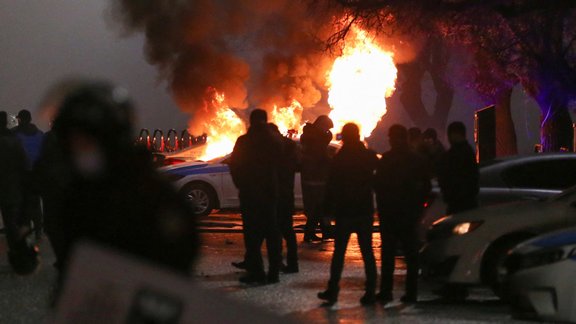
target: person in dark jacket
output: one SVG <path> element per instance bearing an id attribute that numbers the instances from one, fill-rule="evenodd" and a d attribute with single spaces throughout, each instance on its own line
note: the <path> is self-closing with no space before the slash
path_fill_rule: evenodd
<path id="1" fill-rule="evenodd" d="M 7 113 L 1 110 L 0 115 L 0 189 L 0 210 L 4 227 L 4 232 L 7 240 L 9 261 L 14 270 L 18 273 L 25 274 L 34 270 L 37 265 L 37 261 L 35 251 L 29 250 L 25 240 L 25 235 L 22 220 L 23 185 L 26 174 L 26 164 L 27 162 L 25 152 L 19 140 L 7 127 Z"/>
<path id="2" fill-rule="evenodd" d="M 343 269 L 345 254 L 351 234 L 356 233 L 362 256 L 366 274 L 365 293 L 359 302 L 363 304 L 373 304 L 375 300 L 375 292 L 377 276 L 376 265 L 372 245 L 372 237 L 374 216 L 373 195 L 373 174 L 377 161 L 376 153 L 366 148 L 360 140 L 359 128 L 356 124 L 348 123 L 342 128 L 342 136 L 343 146 L 333 159 L 328 177 L 327 192 L 327 203 L 335 218 L 335 235 L 334 252 L 332 258 L 330 270 L 330 277 L 327 290 L 318 293 L 318 298 L 325 300 L 327 305 L 332 305 L 338 300 L 339 283 Z"/>
<path id="3" fill-rule="evenodd" d="M 305 227 L 304 242 L 317 242 L 329 237 L 330 224 L 325 211 L 325 201 L 326 181 L 328 174 L 330 159 L 328 153 L 328 146 L 333 136 L 330 130 L 334 124 L 328 116 L 320 115 L 312 124 L 308 123 L 304 126 L 302 135 L 300 139 L 302 147 L 301 176 L 301 181 L 304 210 L 307 220 Z M 316 235 L 316 231 L 319 226 L 322 232 L 322 239 Z"/>
<path id="4" fill-rule="evenodd" d="M 431 172 L 435 172 L 436 169 L 441 157 L 446 150 L 443 144 L 438 139 L 436 130 L 432 128 L 427 128 L 423 133 L 423 148 L 422 153 L 427 157 L 430 162 L 431 167 Z"/>
<path id="5" fill-rule="evenodd" d="M 450 214 L 464 211 L 477 207 L 477 196 L 479 192 L 479 172 L 478 165 L 476 161 L 474 151 L 466 139 L 466 129 L 464 124 L 460 122 L 453 122 L 448 127 L 447 132 L 449 141 L 451 146 L 449 150 L 443 154 L 439 161 L 437 173 L 438 181 L 444 200 L 447 205 L 447 213 Z"/>
<path id="6" fill-rule="evenodd" d="M 66 190 L 71 186 L 73 180 L 71 171 L 72 167 L 68 164 L 63 152 L 61 144 L 53 129 L 45 133 L 40 155 L 34 166 L 33 175 L 36 190 L 38 191 L 42 199 L 43 214 L 44 220 L 44 229 L 56 258 L 55 267 L 60 271 L 64 255 L 65 243 L 63 240 L 64 236 L 60 231 L 63 229 L 62 218 L 60 214 L 64 207 Z"/>
<path id="7" fill-rule="evenodd" d="M 43 140 L 44 134 L 32 121 L 31 113 L 27 110 L 22 110 L 17 114 L 18 126 L 11 129 L 21 141 L 25 151 L 27 159 L 26 168 L 27 171 L 23 189 L 24 195 L 22 211 L 24 216 L 24 221 L 28 224 L 32 224 L 37 239 L 41 239 L 43 228 L 43 222 L 40 198 L 34 189 L 34 181 L 32 173 L 32 168 L 39 156 Z"/>
<path id="8" fill-rule="evenodd" d="M 282 136 L 275 124 L 269 124 L 271 131 L 278 136 L 282 144 L 282 151 L 278 171 L 278 182 L 279 194 L 277 208 L 277 214 L 279 226 L 282 236 L 286 244 L 286 265 L 282 265 L 281 271 L 284 273 L 295 273 L 299 272 L 298 257 L 298 251 L 296 236 L 293 225 L 294 203 L 294 189 L 295 175 L 299 161 L 297 143 L 289 138 Z"/>
<path id="9" fill-rule="evenodd" d="M 391 149 L 383 154 L 376 169 L 375 180 L 375 187 L 380 224 L 381 244 L 381 277 L 381 285 L 378 297 L 382 302 L 388 302 L 392 300 L 393 278 L 397 245 L 401 243 L 407 268 L 406 287 L 405 295 L 400 299 L 404 302 L 417 302 L 418 258 L 418 252 L 420 244 L 418 236 L 418 224 L 424 208 L 424 204 L 431 188 L 427 160 L 412 150 L 408 141 L 408 133 L 405 127 L 398 125 L 392 125 L 389 130 L 389 140 Z"/>
<path id="10" fill-rule="evenodd" d="M 54 210 L 54 215 L 62 218 L 54 223 L 61 227 L 58 231 L 62 252 L 62 270 L 66 269 L 73 248 L 80 241 L 87 240 L 104 245 L 183 274 L 188 274 L 199 247 L 194 213 L 191 207 L 153 167 L 151 157 L 133 145 L 132 122 L 133 109 L 126 91 L 105 82 L 87 82 L 66 96 L 55 119 L 53 129 L 62 157 L 61 163 L 70 168 L 71 181 L 62 188 L 62 202 L 55 205 L 59 210 Z M 67 275 L 64 270 L 61 280 Z"/>
<path id="11" fill-rule="evenodd" d="M 277 219 L 278 187 L 278 170 L 282 147 L 282 143 L 276 135 L 271 132 L 267 124 L 267 115 L 265 111 L 260 109 L 255 109 L 250 116 L 250 126 L 246 134 L 239 137 L 236 142 L 230 160 L 230 171 L 234 184 L 238 188 L 243 224 L 245 248 L 245 266 L 247 274 L 240 278 L 240 282 L 251 284 L 278 283 L 281 260 L 281 236 Z M 262 259 L 261 248 L 264 239 L 266 243 L 269 263 L 268 274 L 266 275 Z"/>

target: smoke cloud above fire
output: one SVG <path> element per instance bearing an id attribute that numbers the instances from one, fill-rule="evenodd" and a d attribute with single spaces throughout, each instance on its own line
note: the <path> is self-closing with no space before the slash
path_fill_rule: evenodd
<path id="1" fill-rule="evenodd" d="M 149 62 L 159 68 L 161 78 L 167 81 L 174 98 L 181 109 L 191 114 L 190 130 L 194 134 L 205 132 L 205 121 L 215 117 L 214 100 L 216 94 L 224 94 L 227 105 L 238 110 L 254 107 L 260 107 L 272 112 L 275 106 L 286 107 L 297 101 L 306 109 L 314 106 L 325 99 L 326 83 L 326 72 L 332 61 L 325 51 L 323 40 L 330 35 L 332 15 L 326 11 L 320 16 L 317 11 L 312 17 L 305 1 L 293 0 L 111 0 L 112 16 L 129 32 L 143 32 L 146 36 L 145 54 Z"/>

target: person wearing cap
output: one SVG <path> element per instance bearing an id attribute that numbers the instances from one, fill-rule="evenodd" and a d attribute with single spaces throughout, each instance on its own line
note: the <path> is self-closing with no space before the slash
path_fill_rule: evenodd
<path id="1" fill-rule="evenodd" d="M 417 302 L 418 258 L 418 252 L 420 243 L 418 235 L 418 226 L 423 210 L 425 202 L 431 189 L 429 165 L 425 158 L 411 149 L 408 139 L 409 133 L 404 126 L 396 124 L 391 126 L 388 133 L 391 149 L 383 154 L 379 161 L 376 169 L 374 182 L 380 226 L 381 244 L 381 277 L 380 291 L 377 297 L 383 304 L 393 300 L 393 278 L 397 245 L 401 244 L 406 263 L 407 273 L 405 285 L 405 294 L 400 301 L 407 303 Z"/>
<path id="2" fill-rule="evenodd" d="M 372 245 L 372 237 L 374 217 L 373 192 L 373 173 L 378 160 L 375 152 L 366 148 L 361 140 L 358 126 L 352 123 L 347 123 L 342 129 L 342 137 L 343 145 L 339 152 L 334 156 L 328 176 L 326 202 L 329 210 L 333 212 L 335 220 L 334 250 L 330 267 L 330 276 L 327 289 L 319 293 L 318 298 L 326 301 L 326 306 L 334 304 L 338 300 L 339 284 L 344 265 L 345 254 L 351 234 L 356 233 L 359 246 L 364 263 L 366 277 L 365 286 L 365 293 L 360 300 L 361 304 L 366 305 L 375 303 L 375 292 L 377 276 L 376 265 Z"/>
<path id="3" fill-rule="evenodd" d="M 304 210 L 307 220 L 305 227 L 304 242 L 317 242 L 329 238 L 330 224 L 324 209 L 325 205 L 324 201 L 325 199 L 326 181 L 330 163 L 328 148 L 333 136 L 330 130 L 334 126 L 332 121 L 327 115 L 320 115 L 312 124 L 308 123 L 304 126 L 302 135 L 300 139 L 302 147 L 301 176 L 301 181 Z M 318 237 L 315 232 L 319 226 L 322 232 L 322 238 Z"/>
<path id="4" fill-rule="evenodd" d="M 27 157 L 25 182 L 23 187 L 24 195 L 22 211 L 24 216 L 24 221 L 28 224 L 32 224 L 37 239 L 41 238 L 43 230 L 43 222 L 40 198 L 34 189 L 34 181 L 32 173 L 32 167 L 39 157 L 44 135 L 44 134 L 36 125 L 32 123 L 32 118 L 31 113 L 27 110 L 21 110 L 17 115 L 18 126 L 14 127 L 12 130 L 16 136 L 20 139 Z"/>

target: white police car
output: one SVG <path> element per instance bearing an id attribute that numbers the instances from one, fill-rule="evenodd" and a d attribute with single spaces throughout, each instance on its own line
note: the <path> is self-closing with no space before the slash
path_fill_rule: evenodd
<path id="1" fill-rule="evenodd" d="M 228 164 L 230 159 L 230 154 L 205 162 L 200 161 L 190 162 L 185 162 L 170 166 L 160 168 L 161 172 L 166 173 L 175 183 L 177 190 L 184 194 L 187 199 L 192 202 L 195 209 L 196 215 L 203 216 L 207 215 L 216 209 L 236 209 L 240 207 L 237 189 L 233 183 Z M 303 208 L 300 178 L 300 174 L 296 172 L 294 190 L 295 206 L 298 210 Z M 329 147 L 329 154 L 333 155 L 341 146 L 336 143 L 331 143 Z"/>
<path id="2" fill-rule="evenodd" d="M 508 274 L 506 285 L 514 314 L 518 317 L 530 317 L 535 316 L 542 320 L 558 322 L 576 322 L 576 282 L 573 277 L 576 272 L 576 227 L 543 235 L 523 243 L 516 247 L 511 253 L 506 263 Z"/>

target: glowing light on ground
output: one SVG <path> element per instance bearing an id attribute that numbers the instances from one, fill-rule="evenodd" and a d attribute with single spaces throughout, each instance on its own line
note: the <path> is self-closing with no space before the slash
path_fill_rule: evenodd
<path id="1" fill-rule="evenodd" d="M 205 127 L 207 135 L 207 141 L 205 147 L 205 151 L 199 159 L 205 161 L 228 154 L 232 151 L 238 137 L 245 133 L 246 129 L 244 123 L 237 115 L 234 111 L 229 108 L 225 102 L 225 95 L 217 93 L 212 102 L 212 104 L 216 110 L 215 117 L 210 120 L 205 121 Z"/>
<path id="2" fill-rule="evenodd" d="M 379 46 L 374 43 L 366 32 L 354 26 L 350 37 L 347 40 L 341 56 L 335 59 L 332 68 L 328 73 L 327 82 L 329 89 L 328 101 L 332 109 L 330 116 L 335 125 L 334 131 L 339 133 L 344 123 L 351 122 L 358 124 L 364 137 L 369 136 L 381 118 L 386 112 L 386 98 L 394 93 L 397 73 L 397 69 L 393 61 L 393 54 L 382 50 Z"/>

